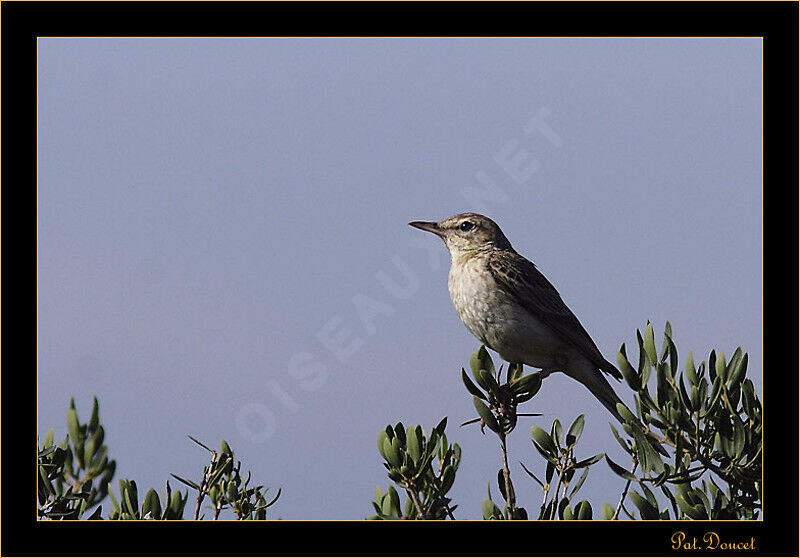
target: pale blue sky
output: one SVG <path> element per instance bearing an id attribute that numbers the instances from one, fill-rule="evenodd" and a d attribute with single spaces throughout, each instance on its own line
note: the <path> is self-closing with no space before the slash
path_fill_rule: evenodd
<path id="1" fill-rule="evenodd" d="M 465 211 L 483 211 L 497 221 L 518 251 L 539 265 L 612 363 L 621 342 L 635 347 L 635 331 L 651 319 L 659 333 L 670 319 L 682 360 L 690 349 L 698 362 L 714 347 L 731 354 L 738 344 L 750 354 L 750 376 L 761 386 L 761 39 L 180 39 L 39 39 L 39 433 L 53 426 L 61 439 L 70 395 L 85 420 L 96 393 L 119 477 L 134 478 L 141 487 L 162 487 L 170 472 L 198 478 L 207 455 L 185 437 L 188 433 L 215 447 L 225 437 L 259 482 L 284 489 L 272 516 L 290 519 L 359 519 L 369 515 L 375 485 L 389 485 L 376 446 L 377 432 L 389 422 L 421 423 L 427 430 L 448 415 L 448 436 L 463 447 L 464 460 L 452 492 L 459 518 L 478 518 L 489 480 L 497 497 L 498 442 L 473 427 L 457 428 L 476 414 L 459 374 L 479 344 L 459 321 L 446 292 L 447 252 L 439 239 L 406 226 L 410 220 L 436 220 Z M 539 472 L 545 468 L 528 440 L 530 424 L 569 423 L 582 411 L 588 420 L 580 455 L 606 451 L 619 463 L 625 460 L 608 427 L 611 417 L 582 386 L 557 373 L 522 411 L 545 413 L 540 419 L 524 419 L 509 441 L 518 502 L 534 511 L 542 495 L 517 462 Z M 600 463 L 594 467 L 581 493 L 596 507 L 618 498 L 623 482 Z M 632 401 L 626 386 L 614 384 L 622 399 Z"/>

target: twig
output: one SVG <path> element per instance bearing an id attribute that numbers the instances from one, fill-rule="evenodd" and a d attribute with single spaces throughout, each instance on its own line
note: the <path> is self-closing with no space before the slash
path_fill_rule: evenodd
<path id="1" fill-rule="evenodd" d="M 558 480 L 556 485 L 556 489 L 553 497 L 551 501 L 552 505 L 551 516 L 551 520 L 555 520 L 556 515 L 556 511 L 558 507 L 559 503 L 558 497 L 561 483 L 564 475 L 565 467 L 560 467 Z"/>
<path id="2" fill-rule="evenodd" d="M 540 515 L 540 518 L 544 519 L 544 515 L 546 511 L 546 507 L 547 499 L 549 492 L 550 488 L 550 484 L 548 483 L 543 486 L 543 498 Z"/>
<path id="3" fill-rule="evenodd" d="M 611 519 L 616 520 L 623 505 L 623 503 L 629 489 L 632 479 L 628 479 L 625 486 L 620 499 L 615 510 L 614 514 Z M 638 460 L 634 455 L 633 460 L 633 466 L 630 472 L 633 476 L 638 466 Z"/>
<path id="4" fill-rule="evenodd" d="M 444 494 L 441 489 L 439 485 L 439 479 L 434 477 L 433 486 L 438 496 L 441 500 L 445 508 L 447 514 L 451 520 L 455 520 L 455 517 L 453 515 L 448 503 L 447 502 Z"/>
<path id="5" fill-rule="evenodd" d="M 422 509 L 421 503 L 419 501 L 418 496 L 412 485 L 408 484 L 406 488 L 408 494 L 411 498 L 416 508 L 418 513 L 419 519 L 425 519 Z"/>
<path id="6" fill-rule="evenodd" d="M 504 433 L 498 433 L 501 443 L 503 463 L 503 470 L 505 485 L 506 507 L 506 514 L 508 519 L 512 519 L 515 508 L 515 495 L 512 486 L 510 476 L 510 472 L 508 464 L 507 456 L 506 437 Z"/>
<path id="7" fill-rule="evenodd" d="M 214 466 L 216 459 L 216 451 L 210 450 L 212 454 L 211 463 L 206 472 L 201 482 L 195 508 L 194 519 L 197 520 L 199 519 L 202 502 L 205 496 L 211 476 L 214 472 Z M 193 439 L 196 442 L 201 445 L 200 443 Z"/>

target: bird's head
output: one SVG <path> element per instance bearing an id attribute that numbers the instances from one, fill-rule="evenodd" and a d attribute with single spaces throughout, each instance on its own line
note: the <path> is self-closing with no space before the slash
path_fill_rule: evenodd
<path id="1" fill-rule="evenodd" d="M 408 224 L 413 227 L 436 234 L 443 239 L 452 257 L 463 255 L 468 255 L 477 251 L 496 249 L 503 249 L 508 250 L 512 248 L 510 243 L 497 224 L 489 218 L 475 213 L 464 213 L 436 222 L 429 222 L 415 221 Z"/>

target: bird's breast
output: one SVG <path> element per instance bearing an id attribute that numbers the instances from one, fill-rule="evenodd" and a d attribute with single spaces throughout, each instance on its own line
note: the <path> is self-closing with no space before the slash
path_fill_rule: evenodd
<path id="1" fill-rule="evenodd" d="M 486 337 L 487 332 L 493 321 L 493 312 L 497 305 L 497 287 L 493 277 L 481 260 L 474 258 L 460 264 L 453 262 L 448 278 L 448 287 L 451 299 L 461 320 L 472 333 L 483 342 L 488 344 Z"/>
<path id="2" fill-rule="evenodd" d="M 498 352 L 502 358 L 511 362 L 521 362 L 533 366 L 545 367 L 553 365 L 555 356 L 559 351 L 561 343 L 543 323 L 524 308 L 508 293 L 499 286 L 483 261 L 477 257 L 469 261 L 452 264 L 448 278 L 448 287 L 452 301 L 461 320 L 474 336 L 489 347 Z"/>

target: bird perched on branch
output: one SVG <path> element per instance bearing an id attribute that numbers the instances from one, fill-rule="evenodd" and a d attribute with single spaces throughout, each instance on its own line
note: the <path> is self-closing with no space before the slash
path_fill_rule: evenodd
<path id="1" fill-rule="evenodd" d="M 451 257 L 448 285 L 450 296 L 460 318 L 472 334 L 510 363 L 520 363 L 541 369 L 543 377 L 559 370 L 586 386 L 599 401 L 620 421 L 615 404 L 622 403 L 602 373 L 619 380 L 623 377 L 615 366 L 606 360 L 579 321 L 566 305 L 555 288 L 537 269 L 534 264 L 516 252 L 497 224 L 487 217 L 474 213 L 464 213 L 436 222 L 410 222 L 411 226 L 436 234 L 443 239 Z"/>

